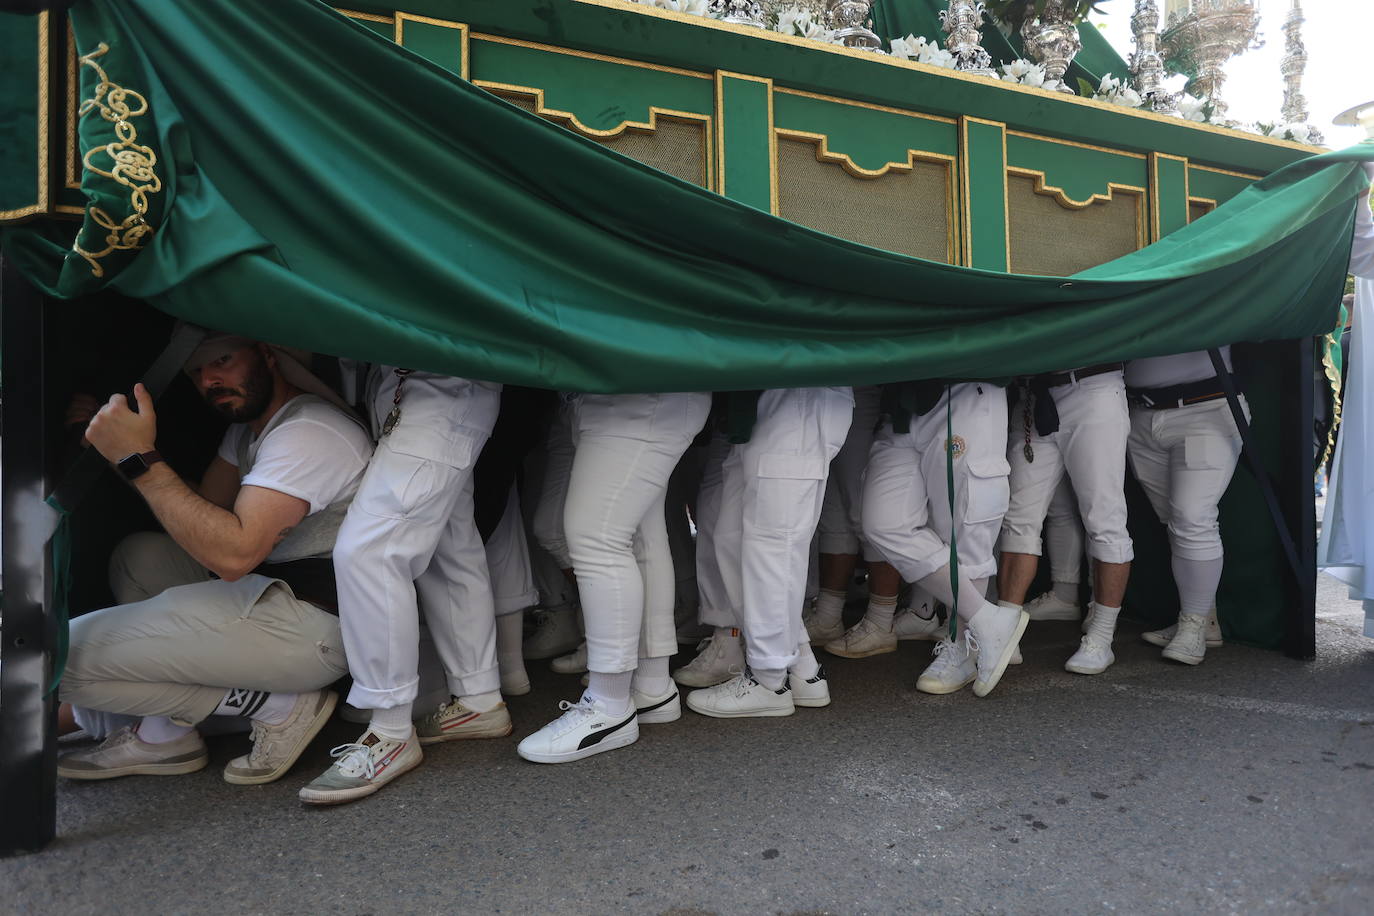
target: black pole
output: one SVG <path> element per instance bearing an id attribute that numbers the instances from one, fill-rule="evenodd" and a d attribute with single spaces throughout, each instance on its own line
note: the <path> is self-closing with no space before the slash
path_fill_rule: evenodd
<path id="1" fill-rule="evenodd" d="M 1285 381 L 1284 391 L 1293 393 L 1282 412 L 1290 421 L 1284 425 L 1284 442 L 1292 443 L 1285 449 L 1280 491 L 1280 501 L 1298 552 L 1299 568 L 1297 579 L 1287 590 L 1284 644 L 1284 653 L 1292 658 L 1307 659 L 1315 657 L 1316 601 L 1316 527 L 1314 491 L 1315 455 L 1314 433 L 1315 409 L 1313 386 L 1315 363 L 1313 339 L 1307 338 L 1293 341 L 1294 357 L 1283 361 L 1293 366 L 1293 375 Z"/>
<path id="2" fill-rule="evenodd" d="M 47 535 L 52 514 L 44 502 L 44 364 L 43 299 L 9 261 L 0 257 L 0 424 L 0 511 L 3 521 L 3 616 L 0 620 L 0 857 L 41 850 L 56 834 L 56 747 L 55 698 L 45 696 L 51 676 L 56 640 L 56 623 L 49 611 L 50 557 Z"/>

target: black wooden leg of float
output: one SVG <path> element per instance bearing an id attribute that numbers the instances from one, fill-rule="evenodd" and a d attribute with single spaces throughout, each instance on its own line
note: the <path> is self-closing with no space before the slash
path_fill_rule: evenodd
<path id="1" fill-rule="evenodd" d="M 0 370 L 3 374 L 0 446 L 0 510 L 3 514 L 3 617 L 0 621 L 0 857 L 40 850 L 56 836 L 56 767 L 55 698 L 46 697 L 56 642 L 56 627 L 50 612 L 49 548 L 46 542 L 51 513 L 44 504 L 43 298 L 22 278 L 12 264 L 0 259 Z"/>
<path id="2" fill-rule="evenodd" d="M 1314 346 L 1312 339 L 1300 339 L 1292 344 L 1296 349 L 1292 359 L 1284 361 L 1293 366 L 1293 377 L 1285 380 L 1285 390 L 1295 393 L 1284 412 L 1290 419 L 1284 431 L 1285 440 L 1290 444 L 1284 451 L 1281 504 L 1297 549 L 1300 567 L 1295 581 L 1290 584 L 1285 603 L 1287 614 L 1285 621 L 1284 651 L 1290 658 L 1307 659 L 1315 657 L 1316 588 L 1316 524 L 1313 480 L 1315 463 L 1314 442 L 1315 405 L 1312 393 L 1315 367 Z"/>

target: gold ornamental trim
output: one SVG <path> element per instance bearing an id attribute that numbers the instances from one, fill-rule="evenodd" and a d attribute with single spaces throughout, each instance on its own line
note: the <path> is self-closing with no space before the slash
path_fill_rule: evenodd
<path id="1" fill-rule="evenodd" d="M 113 125 L 116 141 L 89 149 L 82 158 L 83 169 L 91 173 L 109 179 L 128 189 L 131 213 L 120 221 L 93 204 L 87 207 L 87 216 L 95 223 L 108 231 L 104 239 L 106 247 L 99 251 L 87 251 L 77 242 L 72 249 L 90 263 L 94 277 L 105 275 L 100 260 L 116 251 L 139 250 L 155 230 L 146 220 L 151 195 L 162 191 L 162 182 L 156 171 L 157 157 L 153 147 L 137 143 L 138 133 L 132 119 L 148 114 L 149 103 L 143 94 L 112 82 L 96 60 L 109 52 L 109 46 L 102 41 L 94 51 L 81 57 L 80 64 L 95 71 L 99 79 L 92 96 L 81 103 L 77 119 L 83 119 L 94 112 Z M 109 169 L 95 164 L 96 157 L 104 155 L 110 161 Z"/>

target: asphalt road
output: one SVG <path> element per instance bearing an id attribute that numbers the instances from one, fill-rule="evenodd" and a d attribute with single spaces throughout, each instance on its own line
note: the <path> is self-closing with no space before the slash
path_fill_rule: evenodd
<path id="1" fill-rule="evenodd" d="M 327 766 L 329 747 L 353 739 L 356 727 L 333 722 L 288 777 L 269 787 L 235 788 L 220 780 L 221 765 L 244 749 L 245 737 L 211 738 L 212 766 L 192 776 L 59 784 L 59 839 L 42 854 L 0 862 L 0 909 L 8 913 L 448 913 L 465 912 L 648 913 L 981 913 L 1370 911 L 1374 881 L 1374 641 L 1359 636 L 1362 614 L 1335 582 L 1322 577 L 1317 661 L 1299 663 L 1265 651 L 1225 646 L 1195 669 L 1162 661 L 1129 624 L 1117 638 L 1117 665 L 1098 678 L 1066 674 L 1061 666 L 1076 644 L 1075 624 L 1032 624 L 1023 645 L 1026 658 L 989 698 L 924 696 L 913 689 L 930 644 L 904 642 L 897 653 L 863 661 L 828 661 L 835 703 L 788 719 L 717 721 L 686 713 L 678 723 L 645 727 L 637 745 L 570 765 L 541 767 L 516 758 L 514 743 L 553 716 L 557 699 L 577 696 L 576 680 L 532 665 L 535 691 L 510 703 L 517 730 L 511 738 L 431 749 L 425 764 L 368 801 L 332 809 L 307 809 L 296 801 L 297 788 Z"/>

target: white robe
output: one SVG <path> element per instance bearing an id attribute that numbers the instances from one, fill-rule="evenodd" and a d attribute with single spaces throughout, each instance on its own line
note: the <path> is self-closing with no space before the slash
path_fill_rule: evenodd
<path id="1" fill-rule="evenodd" d="M 1374 540 L 1368 527 L 1374 518 L 1374 396 L 1374 365 L 1369 361 L 1374 347 L 1374 225 L 1367 205 L 1360 208 L 1352 250 L 1351 271 L 1357 278 L 1350 351 L 1342 407 L 1342 422 L 1334 457 L 1317 561 L 1320 568 L 1349 586 L 1351 599 L 1363 601 L 1365 611 L 1364 635 L 1374 638 Z"/>

